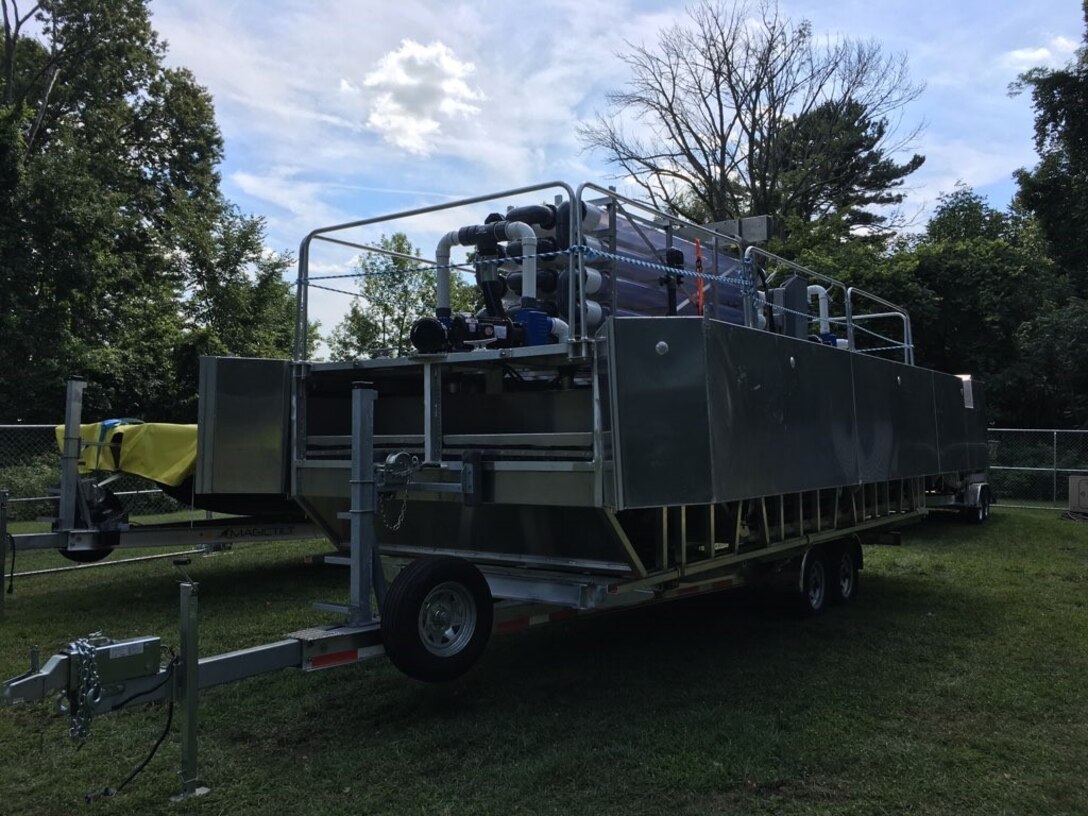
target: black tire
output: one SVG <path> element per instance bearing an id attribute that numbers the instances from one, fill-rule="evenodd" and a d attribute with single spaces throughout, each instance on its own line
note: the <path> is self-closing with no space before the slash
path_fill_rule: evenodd
<path id="1" fill-rule="evenodd" d="M 65 558 L 73 562 L 81 564 L 86 564 L 95 563 L 104 559 L 112 553 L 113 549 L 112 546 L 104 549 L 88 550 L 77 550 L 59 549 L 58 552 Z"/>
<path id="2" fill-rule="evenodd" d="M 828 600 L 828 571 L 826 559 L 819 548 L 813 548 L 807 552 L 802 562 L 799 584 L 795 596 L 795 607 L 798 613 L 805 617 L 813 617 L 823 612 Z"/>
<path id="3" fill-rule="evenodd" d="M 410 677 L 427 682 L 449 681 L 465 673 L 480 657 L 489 639 L 493 623 L 493 602 L 488 584 L 477 568 L 465 560 L 447 556 L 432 556 L 418 559 L 407 566 L 393 581 L 382 606 L 381 630 L 386 653 L 395 666 Z"/>
<path id="4" fill-rule="evenodd" d="M 834 549 L 827 563 L 828 571 L 828 602 L 835 605 L 843 605 L 851 603 L 856 598 L 859 587 L 859 569 L 857 553 L 853 544 L 846 543 Z"/>

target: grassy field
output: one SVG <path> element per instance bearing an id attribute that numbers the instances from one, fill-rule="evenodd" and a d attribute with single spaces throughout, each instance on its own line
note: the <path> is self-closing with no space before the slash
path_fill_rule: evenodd
<path id="1" fill-rule="evenodd" d="M 800 622 L 760 596 L 728 593 L 496 638 L 479 666 L 458 682 L 437 688 L 407 680 L 384 661 L 313 674 L 287 672 L 204 693 L 201 714 L 201 772 L 214 791 L 203 799 L 172 806 L 178 755 L 176 730 L 144 773 L 117 798 L 98 802 L 90 809 L 109 813 L 295 814 L 710 814 L 1086 814 L 1088 798 L 1088 527 L 1045 513 L 997 508 L 988 526 L 972 527 L 938 515 L 904 532 L 902 547 L 868 547 L 858 603 Z M 0 710 L 0 814 L 57 814 L 81 807 L 84 793 L 118 782 L 142 758 L 165 722 L 163 707 L 134 710 L 95 720 L 93 737 L 80 751 L 67 739 L 67 721 L 38 705 Z M 117 637 L 155 633 L 176 645 L 176 578 L 167 561 L 24 580 L 10 597 L 0 631 L 0 676 L 23 671 L 31 643 L 50 651 L 95 628 Z M 257 546 L 194 562 L 190 572 L 201 582 L 202 652 L 207 654 L 270 640 L 322 618 L 307 603 L 344 598 L 345 575 L 336 568 L 303 567 L 300 557 L 323 547 L 310 543 Z M 21 557 L 19 569 L 57 563 L 52 553 Z"/>

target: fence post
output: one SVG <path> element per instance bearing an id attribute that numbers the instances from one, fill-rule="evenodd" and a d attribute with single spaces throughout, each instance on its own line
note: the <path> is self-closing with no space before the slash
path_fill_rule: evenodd
<path id="1" fill-rule="evenodd" d="M 7 566 L 9 537 L 8 532 L 8 491 L 0 489 L 0 618 L 4 613 L 5 600 L 4 575 Z M 14 569 L 14 552 L 12 552 L 13 566 Z"/>
<path id="2" fill-rule="evenodd" d="M 1053 482 L 1052 493 L 1052 503 L 1057 505 L 1057 499 L 1058 447 L 1057 443 L 1058 435 L 1058 430 L 1053 430 L 1053 469 L 1052 478 Z"/>

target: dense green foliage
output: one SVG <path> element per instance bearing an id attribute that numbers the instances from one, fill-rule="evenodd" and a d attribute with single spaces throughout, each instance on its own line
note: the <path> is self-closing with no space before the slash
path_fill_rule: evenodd
<path id="1" fill-rule="evenodd" d="M 806 264 L 906 306 L 911 314 L 917 364 L 949 373 L 969 373 L 985 382 L 991 424 L 1019 427 L 1078 427 L 1088 423 L 1085 375 L 1076 370 L 1076 336 L 1086 337 L 1088 317 L 1078 313 L 1080 298 L 1071 298 L 1074 290 L 1068 278 L 1049 257 L 1037 220 L 1021 211 L 1001 212 L 991 207 L 970 188 L 962 187 L 942 197 L 924 232 L 899 239 L 886 247 L 868 242 L 813 240 L 802 248 L 782 242 L 776 248 Z"/>
<path id="2" fill-rule="evenodd" d="M 82 373 L 97 385 L 87 396 L 91 416 L 118 412 L 164 419 L 192 418 L 199 352 L 283 356 L 289 353 L 293 326 L 290 292 L 281 278 L 286 259 L 263 252 L 263 222 L 240 214 L 220 194 L 217 167 L 223 151 L 210 97 L 189 72 L 164 66 L 165 48 L 151 27 L 145 0 L 51 0 L 23 10 L 4 0 L 5 39 L 0 57 L 0 343 L 0 416 L 28 421 L 57 419 L 65 377 Z"/>

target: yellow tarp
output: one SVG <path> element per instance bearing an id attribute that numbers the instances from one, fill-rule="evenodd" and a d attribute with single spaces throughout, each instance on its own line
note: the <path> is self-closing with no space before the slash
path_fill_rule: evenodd
<path id="1" fill-rule="evenodd" d="M 119 424 L 113 422 L 80 425 L 82 450 L 79 462 L 80 472 L 99 470 L 128 472 L 164 484 L 176 486 L 194 473 L 197 447 L 197 424 L 188 425 L 163 423 Z M 56 426 L 57 442 L 63 452 L 64 426 Z"/>

